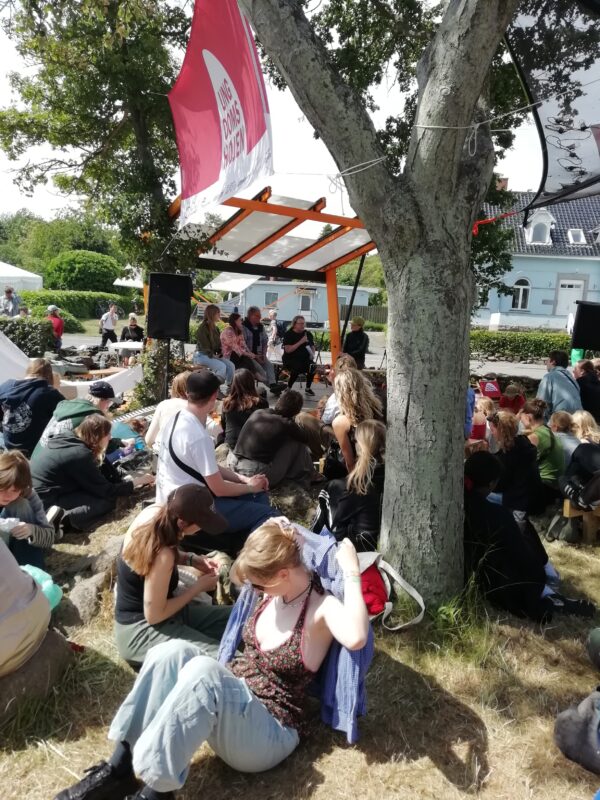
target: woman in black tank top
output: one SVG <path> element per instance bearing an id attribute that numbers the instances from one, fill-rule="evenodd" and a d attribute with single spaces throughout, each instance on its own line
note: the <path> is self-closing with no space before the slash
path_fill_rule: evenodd
<path id="1" fill-rule="evenodd" d="M 216 656 L 219 642 L 228 620 L 231 608 L 197 601 L 198 595 L 215 590 L 219 565 L 209 559 L 186 552 L 179 547 L 185 537 L 202 529 L 209 533 L 220 533 L 226 526 L 226 521 L 213 510 L 213 498 L 206 487 L 190 484 L 172 491 L 164 506 L 156 505 L 143 511 L 133 523 L 126 535 L 117 563 L 117 597 L 115 611 L 115 638 L 119 654 L 132 666 L 140 666 L 150 648 L 160 643 L 176 638 L 200 644 L 207 655 Z M 190 569 L 190 584 L 179 593 L 179 565 Z"/>

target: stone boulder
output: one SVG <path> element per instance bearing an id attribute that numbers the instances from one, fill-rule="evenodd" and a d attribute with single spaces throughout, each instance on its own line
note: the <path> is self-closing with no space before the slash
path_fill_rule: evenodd
<path id="1" fill-rule="evenodd" d="M 87 578 L 78 580 L 67 597 L 63 597 L 62 601 L 53 613 L 53 618 L 58 626 L 67 630 L 73 628 L 88 624 L 97 613 L 100 601 L 100 594 L 109 581 L 110 575 L 108 571 L 104 571 Z"/>
<path id="2" fill-rule="evenodd" d="M 39 649 L 32 658 L 16 671 L 0 679 L 0 726 L 16 712 L 19 702 L 24 699 L 44 699 L 58 682 L 73 659 L 74 654 L 68 642 L 61 634 L 54 630 L 49 630 Z"/>
<path id="3" fill-rule="evenodd" d="M 318 494 L 322 485 L 315 486 L 307 490 L 290 481 L 284 481 L 277 487 L 269 491 L 270 504 L 280 510 L 282 514 L 292 521 L 297 522 L 309 527 L 312 523 L 316 511 Z"/>

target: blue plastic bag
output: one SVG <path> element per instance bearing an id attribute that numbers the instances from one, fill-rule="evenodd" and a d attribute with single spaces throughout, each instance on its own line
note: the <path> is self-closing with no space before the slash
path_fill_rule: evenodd
<path id="1" fill-rule="evenodd" d="M 31 565 L 25 565 L 20 568 L 32 577 L 39 586 L 49 603 L 51 611 L 58 606 L 62 597 L 62 591 L 60 587 L 54 583 L 52 577 L 42 569 Z"/>

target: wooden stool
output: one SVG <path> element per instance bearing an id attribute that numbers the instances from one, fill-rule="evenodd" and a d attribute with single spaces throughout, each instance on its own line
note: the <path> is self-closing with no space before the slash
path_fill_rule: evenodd
<path id="1" fill-rule="evenodd" d="M 600 506 L 589 512 L 578 509 L 572 505 L 568 499 L 565 499 L 563 505 L 563 516 L 570 519 L 578 517 L 582 517 L 583 536 L 583 543 L 592 545 L 596 543 L 598 530 L 600 529 Z"/>

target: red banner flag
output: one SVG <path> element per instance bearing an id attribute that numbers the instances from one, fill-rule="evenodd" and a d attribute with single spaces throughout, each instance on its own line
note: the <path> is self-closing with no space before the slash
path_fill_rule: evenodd
<path id="1" fill-rule="evenodd" d="M 204 210 L 229 198 L 261 177 L 273 174 L 271 130 L 267 98 L 259 61 L 249 24 L 239 11 L 236 0 L 196 0 L 190 38 L 181 71 L 169 97 L 175 127 L 181 167 L 181 225 L 201 222 Z"/>

